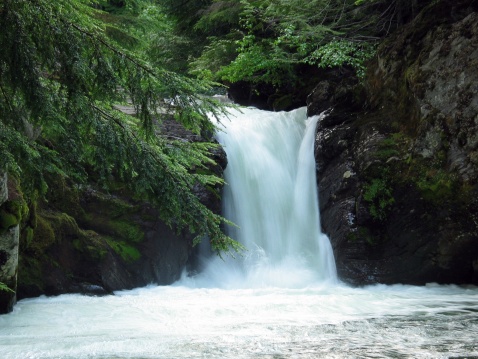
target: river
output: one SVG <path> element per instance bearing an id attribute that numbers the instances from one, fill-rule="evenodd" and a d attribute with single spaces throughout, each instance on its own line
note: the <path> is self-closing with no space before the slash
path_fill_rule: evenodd
<path id="1" fill-rule="evenodd" d="M 239 256 L 209 257 L 207 245 L 203 245 L 202 271 L 194 275 L 185 273 L 179 281 L 170 286 L 150 286 L 99 297 L 72 294 L 21 300 L 10 314 L 0 316 L 0 358 L 11 359 L 39 358 L 60 359 L 95 358 L 256 358 L 260 359 L 355 358 L 478 358 L 478 288 L 430 284 L 426 286 L 378 285 L 359 288 L 348 287 L 337 278 L 332 250 L 328 238 L 320 232 L 313 146 L 316 118 L 305 119 L 305 108 L 290 112 L 274 113 L 244 108 L 241 113 L 222 120 L 224 129 L 216 135 L 228 154 L 229 164 L 225 174 L 227 185 L 224 194 L 224 215 L 238 225 L 229 233 L 248 249 Z"/>

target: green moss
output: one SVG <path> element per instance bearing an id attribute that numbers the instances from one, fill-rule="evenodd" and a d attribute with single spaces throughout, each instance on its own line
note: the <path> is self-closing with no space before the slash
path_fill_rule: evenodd
<path id="1" fill-rule="evenodd" d="M 56 175 L 48 179 L 49 185 L 49 189 L 46 196 L 48 200 L 48 206 L 58 212 L 65 212 L 75 217 L 81 216 L 84 212 L 80 205 L 80 197 L 78 188 L 68 184 L 66 178 L 62 176 Z"/>
<path id="2" fill-rule="evenodd" d="M 138 249 L 123 241 L 117 241 L 111 238 L 111 237 L 105 239 L 110 246 L 115 252 L 116 253 L 121 256 L 122 259 L 127 262 L 132 262 L 136 261 L 140 259 L 141 255 Z"/>
<path id="3" fill-rule="evenodd" d="M 28 207 L 23 199 L 15 199 L 17 200 L 9 201 L 5 202 L 0 208 L 0 233 L 4 232 L 10 228 L 20 224 L 21 220 L 28 214 Z"/>
<path id="4" fill-rule="evenodd" d="M 431 202 L 436 203 L 440 203 L 447 199 L 451 199 L 456 192 L 457 185 L 456 180 L 452 175 L 442 170 L 435 171 L 431 170 L 420 176 L 417 180 L 416 184 L 420 191 L 423 198 Z"/>
<path id="5" fill-rule="evenodd" d="M 58 212 L 46 212 L 42 213 L 42 217 L 50 223 L 55 233 L 58 240 L 61 240 L 67 237 L 73 237 L 78 236 L 79 232 L 79 228 L 77 223 L 75 219 L 66 213 Z"/>
<path id="6" fill-rule="evenodd" d="M 392 189 L 388 181 L 383 178 L 376 178 L 371 181 L 364 186 L 363 191 L 363 199 L 369 203 L 369 210 L 372 217 L 376 220 L 382 221 L 387 217 L 389 209 L 395 200 L 392 194 Z"/>
<path id="7" fill-rule="evenodd" d="M 398 133 L 393 133 L 379 143 L 378 149 L 376 152 L 376 157 L 381 160 L 386 160 L 392 157 L 401 157 L 406 150 L 406 144 L 408 143 L 408 139 L 406 137 L 403 133 L 397 132 Z"/>
<path id="8" fill-rule="evenodd" d="M 84 227 L 90 228 L 97 232 L 132 243 L 140 243 L 144 238 L 144 232 L 139 225 L 133 223 L 129 220 L 120 218 L 112 219 L 108 216 L 109 212 L 101 215 L 95 214 L 88 214 L 83 218 L 83 222 Z"/>
<path id="9" fill-rule="evenodd" d="M 36 228 L 27 227 L 23 230 L 24 234 L 22 236 L 25 242 L 24 244 L 27 249 L 37 253 L 43 252 L 54 243 L 69 238 L 74 238 L 78 237 L 80 231 L 74 218 L 65 213 L 57 212 L 43 212 L 36 216 Z"/>
<path id="10" fill-rule="evenodd" d="M 90 230 L 81 230 L 79 237 L 73 240 L 72 243 L 76 250 L 87 255 L 94 260 L 99 260 L 103 259 L 106 255 L 108 251 L 108 245 L 106 239 L 102 236 L 95 232 Z"/>
<path id="11" fill-rule="evenodd" d="M 107 213 L 109 218 L 116 218 L 128 214 L 135 212 L 136 206 L 125 201 L 119 198 L 99 192 L 95 192 L 93 196 L 93 201 L 95 208 L 94 207 L 95 212 Z"/>
<path id="12" fill-rule="evenodd" d="M 140 225 L 136 224 L 132 218 L 138 213 L 139 206 L 127 202 L 119 198 L 97 192 L 96 191 L 90 204 L 91 210 L 82 217 L 81 221 L 82 227 L 89 228 L 106 237 L 114 238 L 129 245 L 140 242 L 144 240 L 144 232 Z"/>
<path id="13" fill-rule="evenodd" d="M 23 231 L 26 245 L 27 247 L 30 246 L 33 240 L 34 236 L 34 229 L 31 227 L 26 227 Z"/>
<path id="14" fill-rule="evenodd" d="M 27 248 L 32 251 L 36 253 L 43 253 L 45 249 L 52 245 L 56 240 L 55 233 L 52 226 L 49 221 L 41 216 L 37 216 L 37 226 L 34 231 L 33 238 L 30 244 Z"/>
<path id="15" fill-rule="evenodd" d="M 20 222 L 20 218 L 18 217 L 14 214 L 8 212 L 2 209 L 1 211 L 0 209 L 0 233 L 1 233 L 16 225 Z"/>
<path id="16" fill-rule="evenodd" d="M 120 237 L 125 239 L 125 240 L 130 242 L 137 243 L 141 242 L 144 238 L 144 233 L 142 229 L 137 225 L 128 222 L 124 220 L 117 220 L 109 222 L 115 234 Z"/>

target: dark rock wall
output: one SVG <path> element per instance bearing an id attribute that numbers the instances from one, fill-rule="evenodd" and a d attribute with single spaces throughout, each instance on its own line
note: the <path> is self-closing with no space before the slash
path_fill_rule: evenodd
<path id="1" fill-rule="evenodd" d="M 410 23 L 385 40 L 371 64 L 364 85 L 349 77 L 337 76 L 321 82 L 308 99 L 309 114 L 315 114 L 332 107 L 330 115 L 319 123 L 316 146 L 322 227 L 332 240 L 339 275 L 344 281 L 355 284 L 382 283 L 399 283 L 422 284 L 428 282 L 451 283 L 478 283 L 478 76 L 478 21 L 477 6 L 473 1 L 441 2 L 427 8 Z"/>

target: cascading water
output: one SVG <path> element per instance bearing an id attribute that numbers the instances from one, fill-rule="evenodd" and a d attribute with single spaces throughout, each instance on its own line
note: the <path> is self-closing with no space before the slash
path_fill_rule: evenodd
<path id="1" fill-rule="evenodd" d="M 231 112 L 229 118 L 222 118 L 217 138 L 228 155 L 228 165 L 224 173 L 226 184 L 223 196 L 224 216 L 238 226 L 229 228 L 230 236 L 244 245 L 246 249 L 243 257 L 232 260 L 213 259 L 211 263 L 207 263 L 205 271 L 202 275 L 201 285 L 211 285 L 225 287 L 250 287 L 271 286 L 295 288 L 308 286 L 320 282 L 336 283 L 337 279 L 333 254 L 328 237 L 321 233 L 318 208 L 318 198 L 315 171 L 314 148 L 315 130 L 318 116 L 307 119 L 305 107 L 294 111 L 276 113 L 247 108 Z"/>
<path id="2" fill-rule="evenodd" d="M 240 226 L 231 233 L 248 248 L 243 257 L 205 260 L 205 271 L 193 277 L 186 277 L 171 286 L 151 286 L 130 291 L 117 292 L 114 296 L 92 297 L 77 295 L 63 295 L 51 298 L 43 297 L 19 301 L 11 314 L 0 316 L 0 359 L 124 359 L 200 359 L 251 359 L 384 358 L 478 358 L 478 287 L 467 287 L 430 285 L 419 287 L 398 285 L 390 286 L 379 285 L 362 288 L 351 288 L 336 282 L 333 259 L 327 238 L 320 234 L 312 148 L 316 118 L 305 121 L 305 109 L 276 114 L 245 108 L 244 113 L 231 121 L 223 120 L 227 134 L 217 135 L 228 151 L 229 164 L 225 177 L 230 184 L 227 191 L 225 214 Z"/>

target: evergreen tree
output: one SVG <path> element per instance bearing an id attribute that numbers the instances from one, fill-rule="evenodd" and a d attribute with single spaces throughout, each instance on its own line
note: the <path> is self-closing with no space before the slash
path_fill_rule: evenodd
<path id="1" fill-rule="evenodd" d="M 182 228 L 187 227 L 201 238 L 208 236 L 214 249 L 220 251 L 239 248 L 236 242 L 223 234 L 220 227 L 225 220 L 202 205 L 191 189 L 198 183 L 211 187 L 220 182 L 220 178 L 191 169 L 204 168 L 212 162 L 209 154 L 215 145 L 211 143 L 188 143 L 168 138 L 161 133 L 157 125 L 164 116 L 174 115 L 176 120 L 195 133 L 211 133 L 215 126 L 208 120 L 208 114 L 216 115 L 224 110 L 217 103 L 200 94 L 209 90 L 210 84 L 191 80 L 161 67 L 152 66 L 140 35 L 148 32 L 129 20 L 140 21 L 145 9 L 155 10 L 153 1 L 26 0 L 1 0 L 0 5 L 0 48 L 0 165 L 20 180 L 22 189 L 26 195 L 32 197 L 47 190 L 49 176 L 64 176 L 77 183 L 86 182 L 94 173 L 95 179 L 106 185 L 111 177 L 124 182 L 139 196 L 153 201 L 159 209 L 162 217 L 168 223 Z M 131 103 L 137 115 L 133 118 L 118 111 L 114 105 L 126 102 Z"/>

